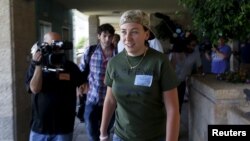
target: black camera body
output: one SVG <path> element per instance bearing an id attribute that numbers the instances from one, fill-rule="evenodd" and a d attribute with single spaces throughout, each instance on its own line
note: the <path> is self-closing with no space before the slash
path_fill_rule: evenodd
<path id="1" fill-rule="evenodd" d="M 213 45 L 208 41 L 203 41 L 205 42 L 201 43 L 200 48 L 200 52 L 206 52 L 210 54 L 212 50 Z"/>
<path id="2" fill-rule="evenodd" d="M 64 51 L 67 50 L 71 50 L 73 48 L 73 44 L 72 42 L 64 41 L 54 41 L 50 44 L 46 43 L 47 42 L 37 43 L 38 49 L 37 51 L 40 51 L 42 54 L 42 58 L 41 62 L 42 66 L 47 68 L 54 67 L 57 65 L 63 65 L 66 60 L 66 56 Z"/>
<path id="3" fill-rule="evenodd" d="M 173 48 L 168 51 L 173 52 L 185 52 L 186 44 L 186 31 L 184 31 L 184 30 L 181 25 L 180 25 L 171 19 L 169 16 L 162 13 L 157 12 L 153 14 L 155 15 L 154 16 L 162 20 L 161 21 L 156 27 L 157 32 L 158 30 L 158 38 L 161 39 L 166 40 L 164 39 L 169 39 L 169 41 L 173 46 Z"/>

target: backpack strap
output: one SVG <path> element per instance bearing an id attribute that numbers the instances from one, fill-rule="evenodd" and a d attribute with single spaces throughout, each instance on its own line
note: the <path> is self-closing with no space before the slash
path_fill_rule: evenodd
<path id="1" fill-rule="evenodd" d="M 88 81 L 87 78 L 89 74 L 90 70 L 90 66 L 89 66 L 91 58 L 91 57 L 95 51 L 97 47 L 97 45 L 91 45 L 89 48 L 88 52 L 87 53 L 87 58 L 85 64 L 85 68 L 83 73 L 84 77 L 84 81 L 87 82 Z"/>
<path id="2" fill-rule="evenodd" d="M 88 60 L 87 64 L 88 62 L 88 66 L 91 58 L 91 57 L 96 49 L 97 47 L 97 45 L 91 45 L 89 48 L 87 55 L 88 59 Z"/>

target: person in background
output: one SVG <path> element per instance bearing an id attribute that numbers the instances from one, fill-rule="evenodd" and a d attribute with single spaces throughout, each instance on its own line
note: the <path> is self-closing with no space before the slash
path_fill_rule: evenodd
<path id="1" fill-rule="evenodd" d="M 121 39 L 126 48 L 108 62 L 105 78 L 105 83 L 108 87 L 104 103 L 100 133 L 100 141 L 106 141 L 109 137 L 107 130 L 113 114 L 115 111 L 115 119 L 113 141 L 143 141 L 147 140 L 152 141 L 177 141 L 179 133 L 180 116 L 179 112 L 177 88 L 178 83 L 176 75 L 166 55 L 155 50 L 147 46 L 147 41 L 150 35 L 149 22 L 149 18 L 148 14 L 140 10 L 128 10 L 122 14 L 120 19 Z"/>
<path id="2" fill-rule="evenodd" d="M 102 117 L 103 105 L 104 99 L 106 95 L 107 86 L 104 83 L 104 81 L 105 73 L 108 61 L 114 56 L 115 56 L 115 49 L 112 43 L 115 31 L 113 26 L 110 24 L 106 23 L 101 25 L 97 28 L 98 39 L 99 41 L 97 45 L 87 47 L 82 57 L 81 62 L 79 66 L 81 71 L 84 72 L 87 68 L 89 65 L 88 83 L 85 84 L 81 86 L 87 93 L 86 103 L 85 107 L 84 118 L 89 141 L 97 141 L 99 140 L 100 130 L 99 130 Z M 109 128 L 110 130 L 113 125 L 113 120 L 114 122 L 113 118 L 110 124 Z M 89 53 L 91 49 L 93 51 L 91 56 L 89 56 Z M 95 47 L 95 49 L 92 48 Z M 109 115 L 112 116 L 114 115 Z"/>
<path id="3" fill-rule="evenodd" d="M 237 53 L 239 57 L 237 58 L 239 58 L 240 66 L 240 71 L 244 72 L 250 75 L 250 56 L 249 58 L 250 52 L 250 38 L 248 38 L 244 43 L 240 44 L 238 53 Z"/>
<path id="4" fill-rule="evenodd" d="M 122 52 L 124 48 L 124 45 L 122 41 L 120 40 L 118 43 L 117 47 L 118 53 Z"/>
<path id="5" fill-rule="evenodd" d="M 220 74 L 227 72 L 230 70 L 230 61 L 231 51 L 232 53 L 230 46 L 229 46 L 225 43 L 226 41 L 226 37 L 221 35 L 218 40 L 218 46 L 213 46 L 212 48 L 212 52 L 210 56 L 207 52 L 206 54 L 206 58 L 209 60 L 211 60 L 211 73 L 213 73 L 217 75 L 216 77 L 219 78 L 220 76 Z"/>
<path id="6" fill-rule="evenodd" d="M 164 53 L 163 47 L 162 46 L 159 40 L 155 37 L 155 38 L 148 40 L 149 45 L 147 46 L 150 47 L 162 53 Z"/>
<path id="7" fill-rule="evenodd" d="M 211 60 L 209 60 L 206 58 L 206 54 L 208 54 L 210 57 L 211 53 L 212 49 L 211 51 L 212 46 L 211 41 L 210 42 L 209 38 L 205 38 L 201 44 L 199 46 L 199 51 L 201 56 L 202 68 L 202 75 L 205 76 L 207 74 L 211 74 Z"/>
<path id="8" fill-rule="evenodd" d="M 58 33 L 52 32 L 47 32 L 44 37 L 44 41 L 45 45 L 37 46 L 37 44 L 34 45 L 31 50 L 32 56 L 32 60 L 27 72 L 25 82 L 27 90 L 31 95 L 32 101 L 32 111 L 31 130 L 30 134 L 29 141 L 72 141 L 74 126 L 75 117 L 76 101 L 76 88 L 82 84 L 81 73 L 77 65 L 76 64 L 61 57 L 65 55 L 61 49 L 57 46 L 51 45 L 56 41 L 60 41 L 61 37 Z M 56 57 L 55 60 L 44 55 L 48 53 L 52 56 Z M 47 52 L 46 48 L 50 48 L 54 51 L 51 52 Z M 46 63 L 46 61 L 50 61 L 50 63 Z"/>
<path id="9" fill-rule="evenodd" d="M 118 43 L 120 40 L 120 35 L 115 33 L 113 38 L 112 42 L 116 51 L 116 55 L 118 52 Z"/>
<path id="10" fill-rule="evenodd" d="M 178 84 L 178 89 L 179 107 L 179 111 L 181 114 L 182 106 L 182 105 L 184 101 L 184 97 L 187 92 L 187 84 L 188 80 L 192 73 L 193 72 L 199 72 L 201 69 L 201 60 L 199 50 L 197 44 L 197 38 L 195 34 L 189 33 L 185 39 L 184 42 L 184 48 L 182 52 L 172 52 L 172 57 L 170 61 L 175 69 L 178 79 L 180 82 L 179 86 Z"/>

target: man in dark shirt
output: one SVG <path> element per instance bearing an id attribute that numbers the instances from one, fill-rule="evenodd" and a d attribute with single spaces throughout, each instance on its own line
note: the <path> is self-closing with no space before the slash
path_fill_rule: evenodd
<path id="1" fill-rule="evenodd" d="M 240 65 L 240 70 L 249 74 L 250 76 L 250 56 L 249 58 L 250 52 L 250 37 L 246 42 L 240 45 L 239 49 Z"/>
<path id="2" fill-rule="evenodd" d="M 35 44 L 32 48 L 32 60 L 26 75 L 26 82 L 27 91 L 32 94 L 32 116 L 30 137 L 29 141 L 72 141 L 74 124 L 75 117 L 76 99 L 76 87 L 82 84 L 81 73 L 77 65 L 74 63 L 65 59 L 64 49 L 56 49 L 55 50 L 56 46 L 52 46 L 53 41 L 60 41 L 61 37 L 58 33 L 50 32 L 44 35 L 44 43 L 47 43 L 47 47 L 43 46 L 45 48 L 52 47 L 53 51 L 51 52 L 46 52 L 46 50 L 40 47 Z M 45 55 L 46 53 L 54 57 L 49 57 Z M 46 61 L 50 62 L 47 65 Z"/>

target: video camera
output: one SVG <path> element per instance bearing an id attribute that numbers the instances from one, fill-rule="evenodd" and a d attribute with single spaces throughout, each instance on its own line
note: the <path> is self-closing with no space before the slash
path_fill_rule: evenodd
<path id="1" fill-rule="evenodd" d="M 206 52 L 210 54 L 212 50 L 211 50 L 213 46 L 211 42 L 207 39 L 208 40 L 206 40 L 200 44 L 200 49 L 199 47 L 200 52 Z"/>
<path id="2" fill-rule="evenodd" d="M 43 67 L 48 68 L 53 67 L 57 65 L 63 65 L 66 60 L 66 56 L 64 51 L 67 50 L 71 50 L 73 48 L 73 44 L 72 42 L 64 41 L 54 41 L 50 44 L 46 43 L 47 42 L 37 43 L 38 49 L 37 51 L 41 51 L 42 55 L 42 58 L 41 63 Z"/>
<path id="3" fill-rule="evenodd" d="M 173 46 L 173 48 L 169 51 L 174 52 L 184 52 L 186 44 L 186 30 L 185 32 L 181 25 L 172 20 L 171 19 L 169 16 L 162 13 L 156 12 L 155 14 L 154 12 L 154 16 L 160 19 L 161 19 L 160 23 L 155 27 L 158 32 L 158 38 L 164 40 L 169 39 L 170 42 Z"/>

